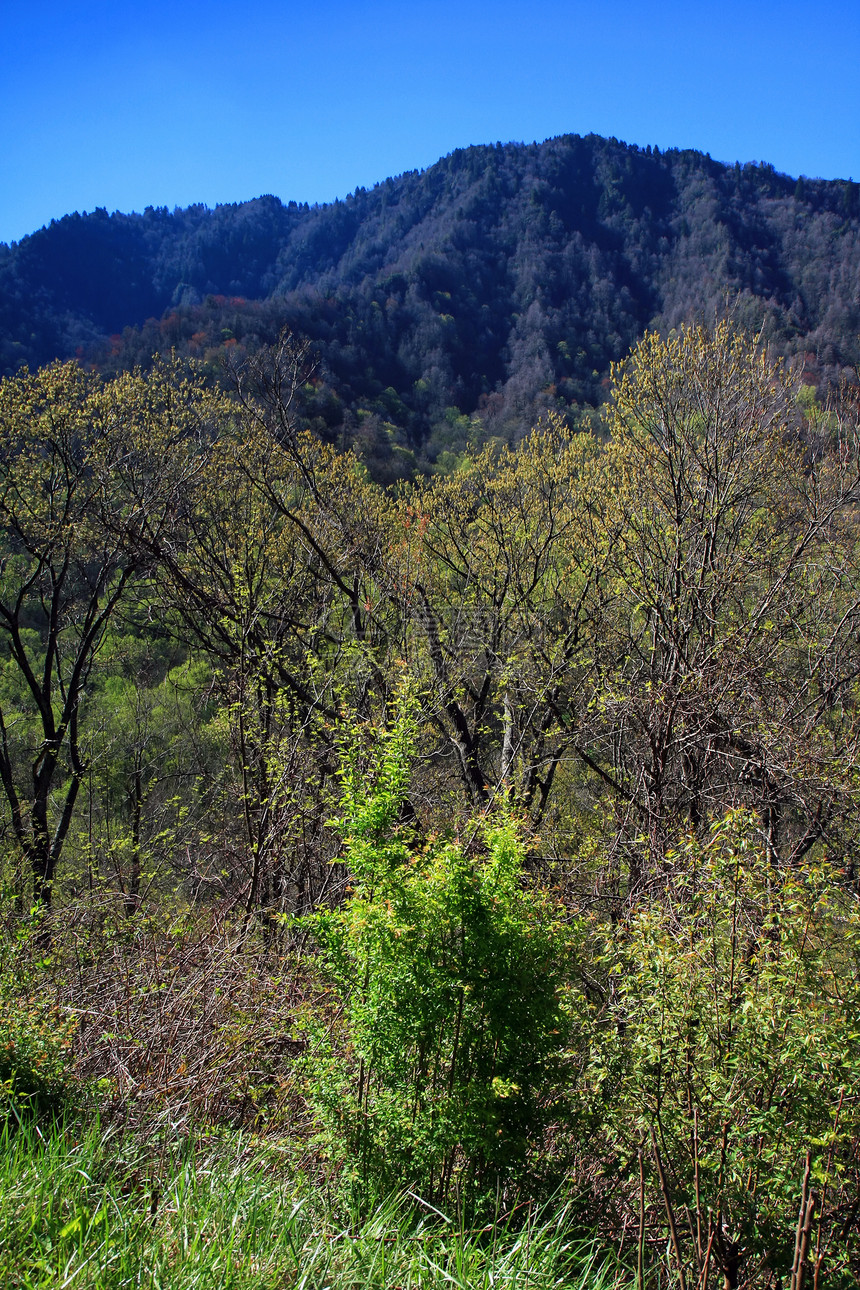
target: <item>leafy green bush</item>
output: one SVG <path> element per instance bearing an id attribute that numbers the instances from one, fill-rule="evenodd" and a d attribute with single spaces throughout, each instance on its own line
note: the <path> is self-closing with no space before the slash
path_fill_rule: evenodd
<path id="1" fill-rule="evenodd" d="M 524 846 L 506 805 L 475 823 L 472 842 L 415 839 L 409 828 L 398 823 L 409 773 L 413 726 L 407 711 L 392 732 L 379 736 L 377 762 L 368 777 L 360 772 L 355 747 L 344 760 L 341 829 L 353 889 L 343 908 L 316 914 L 310 920 L 342 1005 L 342 1031 L 316 1033 L 311 1044 L 310 1093 L 328 1151 L 340 1159 L 361 1193 L 407 1185 L 431 1199 L 486 1194 L 526 1174 L 557 1096 L 561 1062 L 571 1027 L 561 992 L 570 935 L 553 900 L 524 877 Z"/>
<path id="2" fill-rule="evenodd" d="M 61 1017 L 58 1011 L 27 997 L 7 998 L 0 994 L 0 1122 L 12 1115 L 18 1118 L 25 1113 L 44 1115 L 61 1111 L 75 1100 L 76 1089 L 71 1070 L 73 1023 Z"/>
<path id="3" fill-rule="evenodd" d="M 831 864 L 782 870 L 768 862 L 756 817 L 737 811 L 715 825 L 705 846 L 692 840 L 668 859 L 677 869 L 664 891 L 617 929 L 606 956 L 615 1001 L 595 1028 L 594 1086 L 601 1096 L 604 1130 L 622 1161 L 627 1161 L 633 1194 L 641 1186 L 640 1251 L 661 1228 L 679 1279 L 701 1284 L 716 1264 L 728 1286 L 779 1283 L 794 1270 L 792 1285 L 801 1285 L 803 1269 L 813 1268 L 816 1286 L 825 1268 L 828 1285 L 856 1284 L 860 1121 L 860 907 L 854 895 L 841 889 Z"/>

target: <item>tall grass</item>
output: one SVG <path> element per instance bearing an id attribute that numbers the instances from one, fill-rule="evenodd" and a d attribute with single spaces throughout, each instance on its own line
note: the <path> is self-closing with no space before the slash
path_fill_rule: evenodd
<path id="1" fill-rule="evenodd" d="M 592 1244 L 578 1240 L 567 1207 L 507 1218 L 476 1232 L 408 1197 L 383 1203 L 363 1222 L 323 1207 L 318 1196 L 286 1182 L 271 1147 L 263 1149 L 243 1135 L 154 1143 L 102 1127 L 97 1123 L 49 1128 L 11 1122 L 0 1134 L 0 1284 L 12 1290 L 74 1287 L 78 1290 L 151 1290 L 239 1290 L 268 1287 L 279 1290 L 396 1290 L 441 1287 L 451 1290 L 561 1287 L 596 1290 L 613 1284 L 613 1268 L 599 1265 Z"/>

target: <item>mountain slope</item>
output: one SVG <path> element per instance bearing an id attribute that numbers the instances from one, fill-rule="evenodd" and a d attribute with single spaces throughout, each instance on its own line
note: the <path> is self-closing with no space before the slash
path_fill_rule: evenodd
<path id="1" fill-rule="evenodd" d="M 284 322 L 313 340 L 322 358 L 309 416 L 332 433 L 360 431 L 434 453 L 468 434 L 465 417 L 480 417 L 479 434 L 516 434 L 546 407 L 572 408 L 599 400 L 610 362 L 621 357 L 644 329 L 730 308 L 787 354 L 807 354 L 812 379 L 826 383 L 860 362 L 860 185 L 837 181 L 793 180 L 766 166 L 728 167 L 696 152 L 643 150 L 599 137 L 568 135 L 537 145 L 478 146 L 455 152 L 424 172 L 411 172 L 327 206 L 310 208 L 265 197 L 237 205 L 67 217 L 9 247 L 0 247 L 0 367 L 6 371 L 76 353 L 109 368 L 150 358 L 153 349 L 174 346 L 210 359 L 223 347 L 250 348 L 273 337 Z"/>

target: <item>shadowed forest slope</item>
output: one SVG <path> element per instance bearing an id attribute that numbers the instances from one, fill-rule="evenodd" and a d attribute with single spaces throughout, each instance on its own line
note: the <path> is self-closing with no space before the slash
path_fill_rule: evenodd
<path id="1" fill-rule="evenodd" d="M 763 332 L 777 352 L 803 358 L 807 381 L 825 389 L 860 362 L 860 184 L 787 177 L 767 165 L 727 166 L 695 151 L 643 149 L 595 136 L 566 135 L 540 144 L 479 146 L 456 151 L 423 172 L 411 172 L 329 205 L 310 207 L 265 196 L 242 204 L 68 216 L 0 251 L 0 371 L 74 355 L 108 373 L 127 368 L 171 349 L 211 363 L 232 351 L 240 356 L 274 340 L 283 325 L 310 339 L 320 359 L 300 410 L 303 423 L 337 444 L 353 443 L 395 476 L 420 459 L 432 462 L 490 438 L 515 441 L 546 409 L 576 415 L 603 400 L 610 362 L 620 360 L 647 326 L 667 327 L 731 310 L 737 323 Z"/>

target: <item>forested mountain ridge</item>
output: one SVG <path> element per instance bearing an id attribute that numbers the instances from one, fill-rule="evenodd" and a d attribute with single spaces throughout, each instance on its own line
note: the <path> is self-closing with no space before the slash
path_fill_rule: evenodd
<path id="1" fill-rule="evenodd" d="M 0 251 L 0 371 L 74 355 L 109 372 L 149 361 L 154 351 L 174 349 L 211 362 L 226 351 L 250 351 L 274 339 L 283 324 L 309 338 L 321 358 L 302 410 L 305 422 L 337 442 L 353 441 L 378 462 L 417 452 L 430 460 L 486 437 L 517 438 L 548 407 L 568 412 L 600 401 L 611 361 L 619 360 L 648 325 L 667 326 L 731 309 L 740 324 L 763 330 L 779 352 L 804 356 L 810 381 L 826 386 L 860 363 L 860 185 L 848 181 L 794 180 L 765 165 L 727 166 L 697 152 L 645 150 L 601 137 L 566 135 L 541 144 L 480 146 L 458 150 L 423 172 L 407 173 L 328 205 L 313 208 L 267 196 L 236 205 L 66 217 Z"/>

